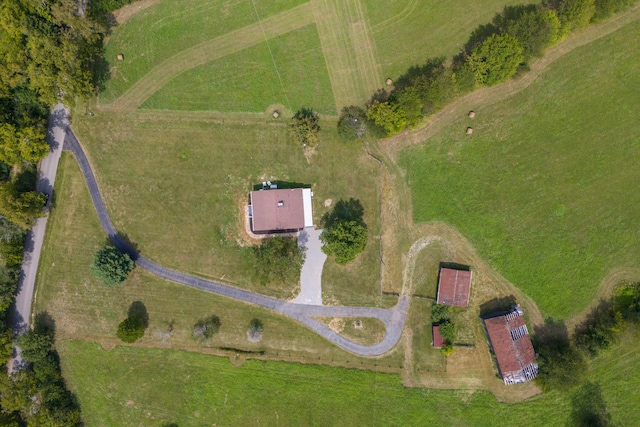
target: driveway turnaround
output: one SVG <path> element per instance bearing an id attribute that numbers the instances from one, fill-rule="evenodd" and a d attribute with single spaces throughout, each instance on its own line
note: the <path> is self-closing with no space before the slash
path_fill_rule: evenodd
<path id="1" fill-rule="evenodd" d="M 20 335 L 27 331 L 29 327 L 35 280 L 47 222 L 47 216 L 38 219 L 27 235 L 22 265 L 18 285 L 18 292 L 15 303 L 15 307 L 11 317 L 11 323 L 14 336 Z M 68 112 L 62 104 L 58 104 L 53 109 L 50 117 L 47 136 L 47 141 L 50 147 L 50 153 L 42 162 L 39 169 L 36 190 L 48 196 L 47 209 L 53 197 L 53 189 L 57 168 L 68 126 L 67 116 Z M 20 365 L 22 361 L 19 348 L 15 348 L 13 360 L 9 364 L 10 371 Z"/>
<path id="2" fill-rule="evenodd" d="M 312 227 L 306 227 L 298 234 L 298 245 L 305 248 L 305 260 L 301 270 L 300 284 L 301 288 L 300 294 L 293 300 L 294 303 L 312 305 L 322 305 L 322 293 L 321 282 L 323 266 L 327 256 L 322 250 L 322 244 L 319 237 L 323 230 L 316 230 Z"/>
<path id="3" fill-rule="evenodd" d="M 80 144 L 69 127 L 63 148 L 72 152 L 76 158 L 83 174 L 102 227 L 112 243 L 120 250 L 130 255 L 138 266 L 161 278 L 194 288 L 253 304 L 279 313 L 294 319 L 343 349 L 361 356 L 376 356 L 384 354 L 395 346 L 400 338 L 406 318 L 409 302 L 408 296 L 401 296 L 396 306 L 390 309 L 368 307 L 327 306 L 302 304 L 280 300 L 207 280 L 171 270 L 153 262 L 142 256 L 118 234 L 108 216 L 89 162 Z M 372 346 L 359 345 L 338 334 L 313 317 L 352 317 L 377 318 L 386 325 L 386 334 L 382 341 Z"/>

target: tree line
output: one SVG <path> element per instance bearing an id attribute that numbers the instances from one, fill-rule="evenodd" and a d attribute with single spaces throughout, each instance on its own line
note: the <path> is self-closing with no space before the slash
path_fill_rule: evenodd
<path id="1" fill-rule="evenodd" d="M 381 89 L 374 94 L 364 109 L 358 106 L 343 107 L 338 123 L 338 131 L 344 140 L 355 140 L 367 133 L 374 137 L 395 135 L 408 128 L 415 128 L 423 122 L 424 118 L 434 114 L 456 98 L 484 86 L 493 86 L 506 81 L 516 75 L 527 71 L 529 62 L 534 58 L 541 57 L 546 49 L 560 41 L 572 32 L 595 22 L 603 20 L 635 3 L 638 0 L 546 0 L 541 4 L 508 6 L 493 18 L 492 22 L 478 27 L 471 35 L 459 54 L 450 59 L 443 57 L 429 59 L 424 65 L 412 67 L 395 82 L 393 90 Z"/>
<path id="2" fill-rule="evenodd" d="M 94 95 L 108 76 L 103 55 L 103 41 L 109 30 L 109 13 L 132 0 L 96 0 L 89 2 L 89 11 L 82 11 L 77 0 L 4 0 L 0 5 L 0 121 L 0 359 L 5 365 L 12 353 L 12 332 L 8 324 L 8 312 L 15 299 L 27 231 L 44 212 L 47 197 L 36 192 L 36 164 L 48 154 L 49 148 L 46 139 L 48 115 L 51 107 L 60 101 L 71 107 L 79 100 Z M 3 375 L 0 384 L 2 415 L 0 421 L 3 425 L 33 425 L 74 426 L 80 424 L 80 410 L 72 394 L 67 390 L 61 375 L 57 354 L 53 348 L 53 330 L 37 324 L 19 340 L 26 367 L 9 377 Z"/>

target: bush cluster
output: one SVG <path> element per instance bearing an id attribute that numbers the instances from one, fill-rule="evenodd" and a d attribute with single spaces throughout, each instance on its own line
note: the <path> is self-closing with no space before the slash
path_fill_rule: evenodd
<path id="1" fill-rule="evenodd" d="M 76 397 L 67 388 L 61 373 L 58 354 L 53 348 L 54 340 L 54 332 L 52 328 L 44 323 L 43 319 L 47 318 L 46 314 L 41 314 L 37 316 L 34 328 L 20 337 L 18 342 L 22 350 L 22 356 L 27 366 L 20 370 L 16 371 L 8 377 L 2 374 L 0 381 L 0 393 L 3 412 L 19 417 L 27 425 L 40 425 L 68 427 L 81 425 L 80 410 Z"/>
<path id="2" fill-rule="evenodd" d="M 432 307 L 432 325 L 438 325 L 440 334 L 445 341 L 445 343 L 441 349 L 441 352 L 446 355 L 452 354 L 454 350 L 453 345 L 456 339 L 456 330 L 454 322 L 451 320 L 450 307 L 446 305 L 438 304 L 434 304 Z"/>
<path id="3" fill-rule="evenodd" d="M 304 261 L 304 251 L 299 247 L 296 238 L 280 237 L 275 237 L 264 240 L 260 245 L 253 248 L 254 254 L 254 267 L 261 284 L 265 285 L 270 284 L 296 284 L 299 280 L 300 270 Z"/>

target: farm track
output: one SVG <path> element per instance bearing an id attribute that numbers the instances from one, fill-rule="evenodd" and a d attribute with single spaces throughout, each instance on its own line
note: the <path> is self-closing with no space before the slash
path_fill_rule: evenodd
<path id="1" fill-rule="evenodd" d="M 214 60 L 256 45 L 274 37 L 280 36 L 314 23 L 313 14 L 309 2 L 246 27 L 231 32 L 206 42 L 199 44 L 174 55 L 155 67 L 112 103 L 100 106 L 104 109 L 120 112 L 131 112 L 138 108 L 151 96 L 166 84 L 186 71 Z"/>

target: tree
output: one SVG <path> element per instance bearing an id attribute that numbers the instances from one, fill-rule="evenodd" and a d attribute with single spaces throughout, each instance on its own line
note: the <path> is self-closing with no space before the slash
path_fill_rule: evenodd
<path id="1" fill-rule="evenodd" d="M 474 73 L 476 82 L 481 85 L 493 86 L 507 80 L 515 74 L 519 64 L 524 61 L 523 50 L 516 38 L 509 34 L 494 34 L 474 49 L 467 59 L 467 61 Z"/>
<path id="2" fill-rule="evenodd" d="M 251 343 L 256 343 L 262 340 L 264 329 L 262 322 L 258 318 L 253 318 L 250 323 L 247 332 L 247 338 Z"/>
<path id="3" fill-rule="evenodd" d="M 218 333 L 221 323 L 219 317 L 215 315 L 199 320 L 194 326 L 193 335 L 194 338 L 202 341 L 209 339 L 214 335 Z"/>
<path id="4" fill-rule="evenodd" d="M 566 334 L 561 336 L 554 336 L 534 343 L 534 347 L 538 355 L 537 360 L 539 368 L 538 374 L 536 380 L 543 390 L 547 391 L 555 389 L 560 390 L 567 390 L 581 383 L 587 371 L 587 364 L 582 354 L 576 347 L 572 345 Z"/>
<path id="5" fill-rule="evenodd" d="M 0 239 L 0 256 L 4 259 L 6 267 L 9 269 L 19 269 L 23 261 L 24 247 L 24 235 L 20 234 L 7 239 Z"/>
<path id="6" fill-rule="evenodd" d="M 123 342 L 132 343 L 136 341 L 144 335 L 146 327 L 145 326 L 140 318 L 135 316 L 129 316 L 118 325 L 117 333 L 117 337 L 123 341 Z"/>
<path id="7" fill-rule="evenodd" d="M 561 24 L 554 10 L 542 10 L 538 8 L 537 7 L 506 20 L 503 24 L 504 31 L 517 38 L 523 49 L 523 54 L 525 59 L 542 56 L 544 49 L 557 42 Z"/>
<path id="8" fill-rule="evenodd" d="M 0 215 L 4 216 L 9 221 L 25 230 L 31 227 L 35 221 L 37 217 L 42 216 L 47 199 L 45 195 L 31 191 L 19 193 L 14 184 L 10 182 L 0 183 Z"/>
<path id="9" fill-rule="evenodd" d="M 326 229 L 321 233 L 320 238 L 323 244 L 322 250 L 329 256 L 333 256 L 337 264 L 344 265 L 354 260 L 365 248 L 367 241 L 367 231 L 366 226 L 363 222 L 354 220 L 339 220 Z"/>
<path id="10" fill-rule="evenodd" d="M 351 105 L 343 108 L 337 124 L 338 132 L 341 138 L 345 141 L 353 141 L 364 136 L 367 129 L 366 122 L 367 120 L 365 111 L 360 107 Z"/>
<path id="11" fill-rule="evenodd" d="M 393 93 L 390 98 L 390 103 L 397 105 L 398 111 L 403 111 L 406 121 L 406 126 L 413 127 L 420 123 L 423 117 L 422 113 L 423 109 L 423 103 L 420 97 L 420 93 L 415 86 L 409 86 Z"/>
<path id="12" fill-rule="evenodd" d="M 442 304 L 434 304 L 432 307 L 432 321 L 434 324 L 438 324 L 441 322 L 446 321 L 450 319 L 449 306 Z"/>
<path id="13" fill-rule="evenodd" d="M 309 108 L 302 108 L 295 113 L 290 124 L 290 130 L 293 137 L 296 142 L 303 147 L 307 147 L 311 148 L 318 144 L 319 138 L 318 134 L 320 130 L 319 121 L 319 115 Z"/>
<path id="14" fill-rule="evenodd" d="M 254 263 L 255 269 L 261 283 L 265 285 L 269 283 L 286 284 L 298 283 L 301 268 L 304 260 L 304 251 L 299 247 L 296 238 L 286 238 L 277 236 L 273 238 L 265 239 L 260 246 L 254 246 L 254 252 L 255 258 Z"/>
<path id="15" fill-rule="evenodd" d="M 398 133 L 405 129 L 408 124 L 408 121 L 405 113 L 399 105 L 389 102 L 380 102 L 376 100 L 371 104 L 366 113 L 367 118 L 386 131 L 387 135 L 390 136 Z"/>
<path id="16" fill-rule="evenodd" d="M 595 10 L 591 21 L 595 22 L 603 20 L 609 17 L 615 13 L 622 11 L 635 2 L 635 0 L 595 0 Z"/>
<path id="17" fill-rule="evenodd" d="M 118 285 L 124 282 L 133 268 L 134 264 L 129 255 L 122 252 L 114 246 L 110 244 L 106 244 L 105 246 L 94 254 L 94 258 L 91 269 L 95 277 L 99 279 L 105 286 L 111 286 Z"/>
<path id="18" fill-rule="evenodd" d="M 560 33 L 560 37 L 564 37 L 574 30 L 587 26 L 594 15 L 595 11 L 595 5 L 594 0 L 551 0 L 549 3 L 557 12 L 561 24 Z"/>

